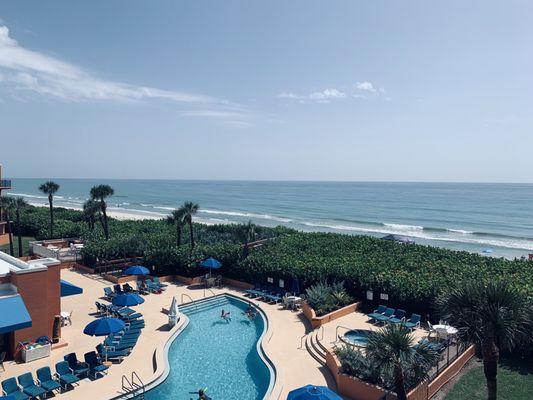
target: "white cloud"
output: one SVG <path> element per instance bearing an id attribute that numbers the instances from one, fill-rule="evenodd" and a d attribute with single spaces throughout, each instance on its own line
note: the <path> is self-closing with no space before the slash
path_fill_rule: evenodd
<path id="1" fill-rule="evenodd" d="M 7 85 L 19 92 L 28 92 L 72 102 L 93 101 L 138 102 L 154 100 L 163 100 L 179 104 L 187 108 L 194 108 L 207 106 L 216 108 L 214 112 L 201 114 L 200 110 L 197 115 L 189 116 L 201 116 L 213 118 L 228 118 L 227 113 L 231 114 L 232 119 L 244 117 L 244 112 L 236 113 L 232 110 L 238 106 L 216 98 L 204 95 L 171 90 L 167 90 L 118 82 L 99 78 L 77 66 L 49 55 L 24 48 L 10 36 L 8 27 L 0 25 L 0 81 L 1 85 Z"/>
<path id="2" fill-rule="evenodd" d="M 294 93 L 290 92 L 283 92 L 276 97 L 282 98 L 298 100 L 303 103 L 308 102 L 327 103 L 335 99 L 341 99 L 346 97 L 345 93 L 337 89 L 333 88 L 329 88 L 321 91 L 316 91 L 311 93 L 307 95 L 298 95 Z"/>
<path id="3" fill-rule="evenodd" d="M 376 90 L 374 86 L 371 82 L 367 81 L 362 81 L 364 82 L 358 82 L 355 84 L 355 88 L 360 91 L 366 91 L 374 93 L 376 92 Z"/>

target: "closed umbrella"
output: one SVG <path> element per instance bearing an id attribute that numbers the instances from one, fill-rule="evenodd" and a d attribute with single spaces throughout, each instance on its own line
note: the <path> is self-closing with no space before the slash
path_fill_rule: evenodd
<path id="1" fill-rule="evenodd" d="M 171 327 L 175 326 L 178 320 L 178 314 L 179 310 L 176 298 L 174 297 L 173 297 L 169 311 L 168 318 L 169 316 L 169 326 Z"/>
<path id="2" fill-rule="evenodd" d="M 327 387 L 321 386 L 306 385 L 306 386 L 296 389 L 292 391 L 288 394 L 287 400 L 342 400 L 342 398 L 334 392 Z"/>
<path id="3" fill-rule="evenodd" d="M 143 298 L 136 293 L 126 293 L 124 294 L 118 295 L 113 298 L 112 303 L 117 306 L 127 307 L 130 306 L 135 306 L 144 303 L 144 298 Z"/>

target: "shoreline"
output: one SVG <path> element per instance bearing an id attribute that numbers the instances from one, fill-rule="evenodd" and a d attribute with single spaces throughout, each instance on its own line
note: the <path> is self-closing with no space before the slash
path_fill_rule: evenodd
<path id="1" fill-rule="evenodd" d="M 449 245 L 445 246 L 435 243 L 436 240 L 430 241 L 416 237 L 413 237 L 418 245 L 435 247 L 455 251 L 462 251 L 487 257 L 496 258 L 503 258 L 511 260 L 526 256 L 531 251 L 507 248 L 492 247 L 501 250 L 489 253 L 484 253 L 481 246 L 479 249 L 470 249 L 462 247 L 467 243 L 460 242 L 446 241 Z M 125 221 L 128 220 L 138 221 L 147 220 L 159 220 L 164 219 L 171 213 L 153 211 L 133 210 L 125 210 L 115 206 L 108 206 L 107 211 L 108 216 L 117 220 Z M 327 229 L 301 229 L 279 222 L 278 225 L 287 226 L 302 232 L 330 232 L 347 235 L 359 235 L 366 236 L 381 237 L 381 234 L 374 234 L 370 232 L 364 233 L 352 233 L 331 231 Z M 211 226 L 221 224 L 238 224 L 238 222 L 227 219 L 219 219 L 211 218 L 207 219 L 196 216 L 192 218 L 195 223 Z M 82 211 L 82 206 L 59 204 L 53 207 Z M 48 203 L 30 200 L 28 202 L 31 206 L 48 208 Z M 255 224 L 261 226 L 274 226 L 267 224 L 262 224 L 254 221 Z M 454 242 L 458 246 L 453 246 Z"/>

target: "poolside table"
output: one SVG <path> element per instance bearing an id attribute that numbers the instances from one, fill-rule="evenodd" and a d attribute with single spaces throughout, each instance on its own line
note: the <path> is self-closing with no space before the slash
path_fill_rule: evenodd
<path id="1" fill-rule="evenodd" d="M 444 336 L 444 338 L 457 335 L 458 331 L 458 329 L 452 326 L 443 324 L 439 324 L 437 325 L 433 325 L 433 327 L 436 331 L 437 335 L 437 337 L 442 336 Z"/>

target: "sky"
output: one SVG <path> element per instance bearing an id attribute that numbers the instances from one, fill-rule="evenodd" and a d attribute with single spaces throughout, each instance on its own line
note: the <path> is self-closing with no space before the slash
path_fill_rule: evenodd
<path id="1" fill-rule="evenodd" d="M 298 1 L 176 1 L 93 0 L 89 2 L 4 0 L 0 1 L 0 163 L 9 177 L 290 180 L 533 182 L 533 3 L 529 1 Z"/>

